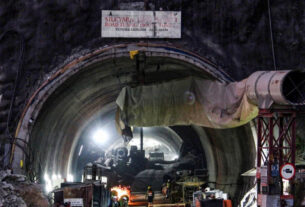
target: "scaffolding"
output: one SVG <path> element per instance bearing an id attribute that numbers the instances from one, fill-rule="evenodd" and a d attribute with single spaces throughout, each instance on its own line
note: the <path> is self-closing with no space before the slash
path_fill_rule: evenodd
<path id="1" fill-rule="evenodd" d="M 294 166 L 295 162 L 296 142 L 296 118 L 298 114 L 298 111 L 294 109 L 260 109 L 257 121 L 257 133 L 258 137 L 257 148 L 257 176 L 258 190 L 257 188 L 258 196 L 258 206 L 266 206 L 273 202 L 279 202 L 282 207 L 284 204 L 284 198 L 289 198 L 293 200 L 293 196 L 294 189 L 293 178 L 289 180 L 290 186 L 289 192 L 283 192 L 283 180 L 280 176 L 280 167 L 289 163 Z"/>

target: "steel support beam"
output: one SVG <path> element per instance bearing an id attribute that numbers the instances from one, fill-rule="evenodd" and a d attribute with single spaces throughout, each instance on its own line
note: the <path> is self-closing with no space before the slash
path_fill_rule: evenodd
<path id="1" fill-rule="evenodd" d="M 288 163 L 295 164 L 295 154 L 296 148 L 295 144 L 296 136 L 296 121 L 297 111 L 290 109 L 260 109 L 257 121 L 258 144 L 257 145 L 257 164 L 258 206 L 265 207 L 269 201 L 274 202 L 279 199 L 284 195 L 283 188 L 283 180 L 280 176 L 280 167 Z M 293 196 L 293 178 L 290 182 L 290 189 L 289 194 Z"/>

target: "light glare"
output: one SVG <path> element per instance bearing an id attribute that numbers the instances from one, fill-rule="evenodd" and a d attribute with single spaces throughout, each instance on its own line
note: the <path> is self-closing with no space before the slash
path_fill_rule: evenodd
<path id="1" fill-rule="evenodd" d="M 84 145 L 81 145 L 78 156 L 80 156 L 82 152 L 83 146 Z"/>
<path id="2" fill-rule="evenodd" d="M 44 180 L 47 181 L 49 180 L 48 174 L 46 172 L 44 175 Z"/>
<path id="3" fill-rule="evenodd" d="M 68 174 L 67 177 L 67 181 L 70 182 L 74 182 L 74 176 L 72 174 Z"/>
<path id="4" fill-rule="evenodd" d="M 93 134 L 93 138 L 95 142 L 101 144 L 105 143 L 105 142 L 108 138 L 108 134 L 104 131 L 101 129 L 96 130 Z"/>
<path id="5" fill-rule="evenodd" d="M 178 156 L 177 154 L 173 156 L 174 161 L 175 160 L 179 159 L 179 154 Z"/>
<path id="6" fill-rule="evenodd" d="M 45 191 L 48 193 L 52 191 L 52 185 L 51 181 L 48 181 L 45 186 Z"/>

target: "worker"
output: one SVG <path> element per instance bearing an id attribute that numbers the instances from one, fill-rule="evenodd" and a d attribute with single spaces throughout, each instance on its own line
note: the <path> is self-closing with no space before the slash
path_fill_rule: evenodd
<path id="1" fill-rule="evenodd" d="M 200 201 L 206 199 L 206 194 L 205 194 L 203 189 L 202 186 L 199 186 L 198 189 L 199 190 L 195 192 L 198 194 L 198 198 Z"/>
<path id="2" fill-rule="evenodd" d="M 146 193 L 147 199 L 149 204 L 153 203 L 154 193 L 152 189 L 151 185 L 148 185 L 147 190 L 147 195 Z"/>
<path id="3" fill-rule="evenodd" d="M 161 192 L 163 196 L 166 196 L 167 190 L 166 183 L 164 182 L 161 187 Z"/>
<path id="4" fill-rule="evenodd" d="M 127 196 L 122 196 L 122 198 L 120 200 L 120 206 L 123 207 L 128 207 L 128 200 L 129 200 Z"/>
<path id="5" fill-rule="evenodd" d="M 113 200 L 112 207 L 120 207 L 120 202 L 119 204 L 118 197 L 117 196 L 113 196 Z"/>
<path id="6" fill-rule="evenodd" d="M 108 206 L 109 207 L 119 207 L 120 205 L 120 204 L 118 200 L 118 196 L 116 191 L 112 191 L 111 193 L 111 197 L 110 202 Z"/>
<path id="7" fill-rule="evenodd" d="M 168 178 L 166 185 L 166 198 L 169 198 L 170 194 L 170 190 L 171 186 L 170 180 Z"/>
<path id="8" fill-rule="evenodd" d="M 195 198 L 195 207 L 201 207 L 200 199 L 199 198 Z"/>

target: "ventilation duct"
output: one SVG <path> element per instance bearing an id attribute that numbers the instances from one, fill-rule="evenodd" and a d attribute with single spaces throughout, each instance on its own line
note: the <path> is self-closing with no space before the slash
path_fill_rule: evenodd
<path id="1" fill-rule="evenodd" d="M 246 86 L 246 90 L 247 96 L 250 101 L 254 103 L 261 108 L 270 108 L 273 103 L 280 105 L 305 105 L 305 73 L 297 71 L 290 71 L 258 71 L 254 73 L 247 79 Z"/>
<path id="2" fill-rule="evenodd" d="M 305 105 L 305 73 L 294 71 L 259 71 L 252 74 L 250 77 L 239 82 L 234 82 L 226 84 L 215 81 L 191 77 L 159 84 L 140 86 L 134 88 L 128 87 L 123 88 L 117 99 L 119 117 L 117 121 L 121 129 L 125 129 L 125 125 L 132 126 L 162 126 L 185 125 L 196 125 L 214 128 L 225 128 L 236 127 L 245 124 L 257 116 L 259 108 L 266 109 L 276 105 Z"/>

